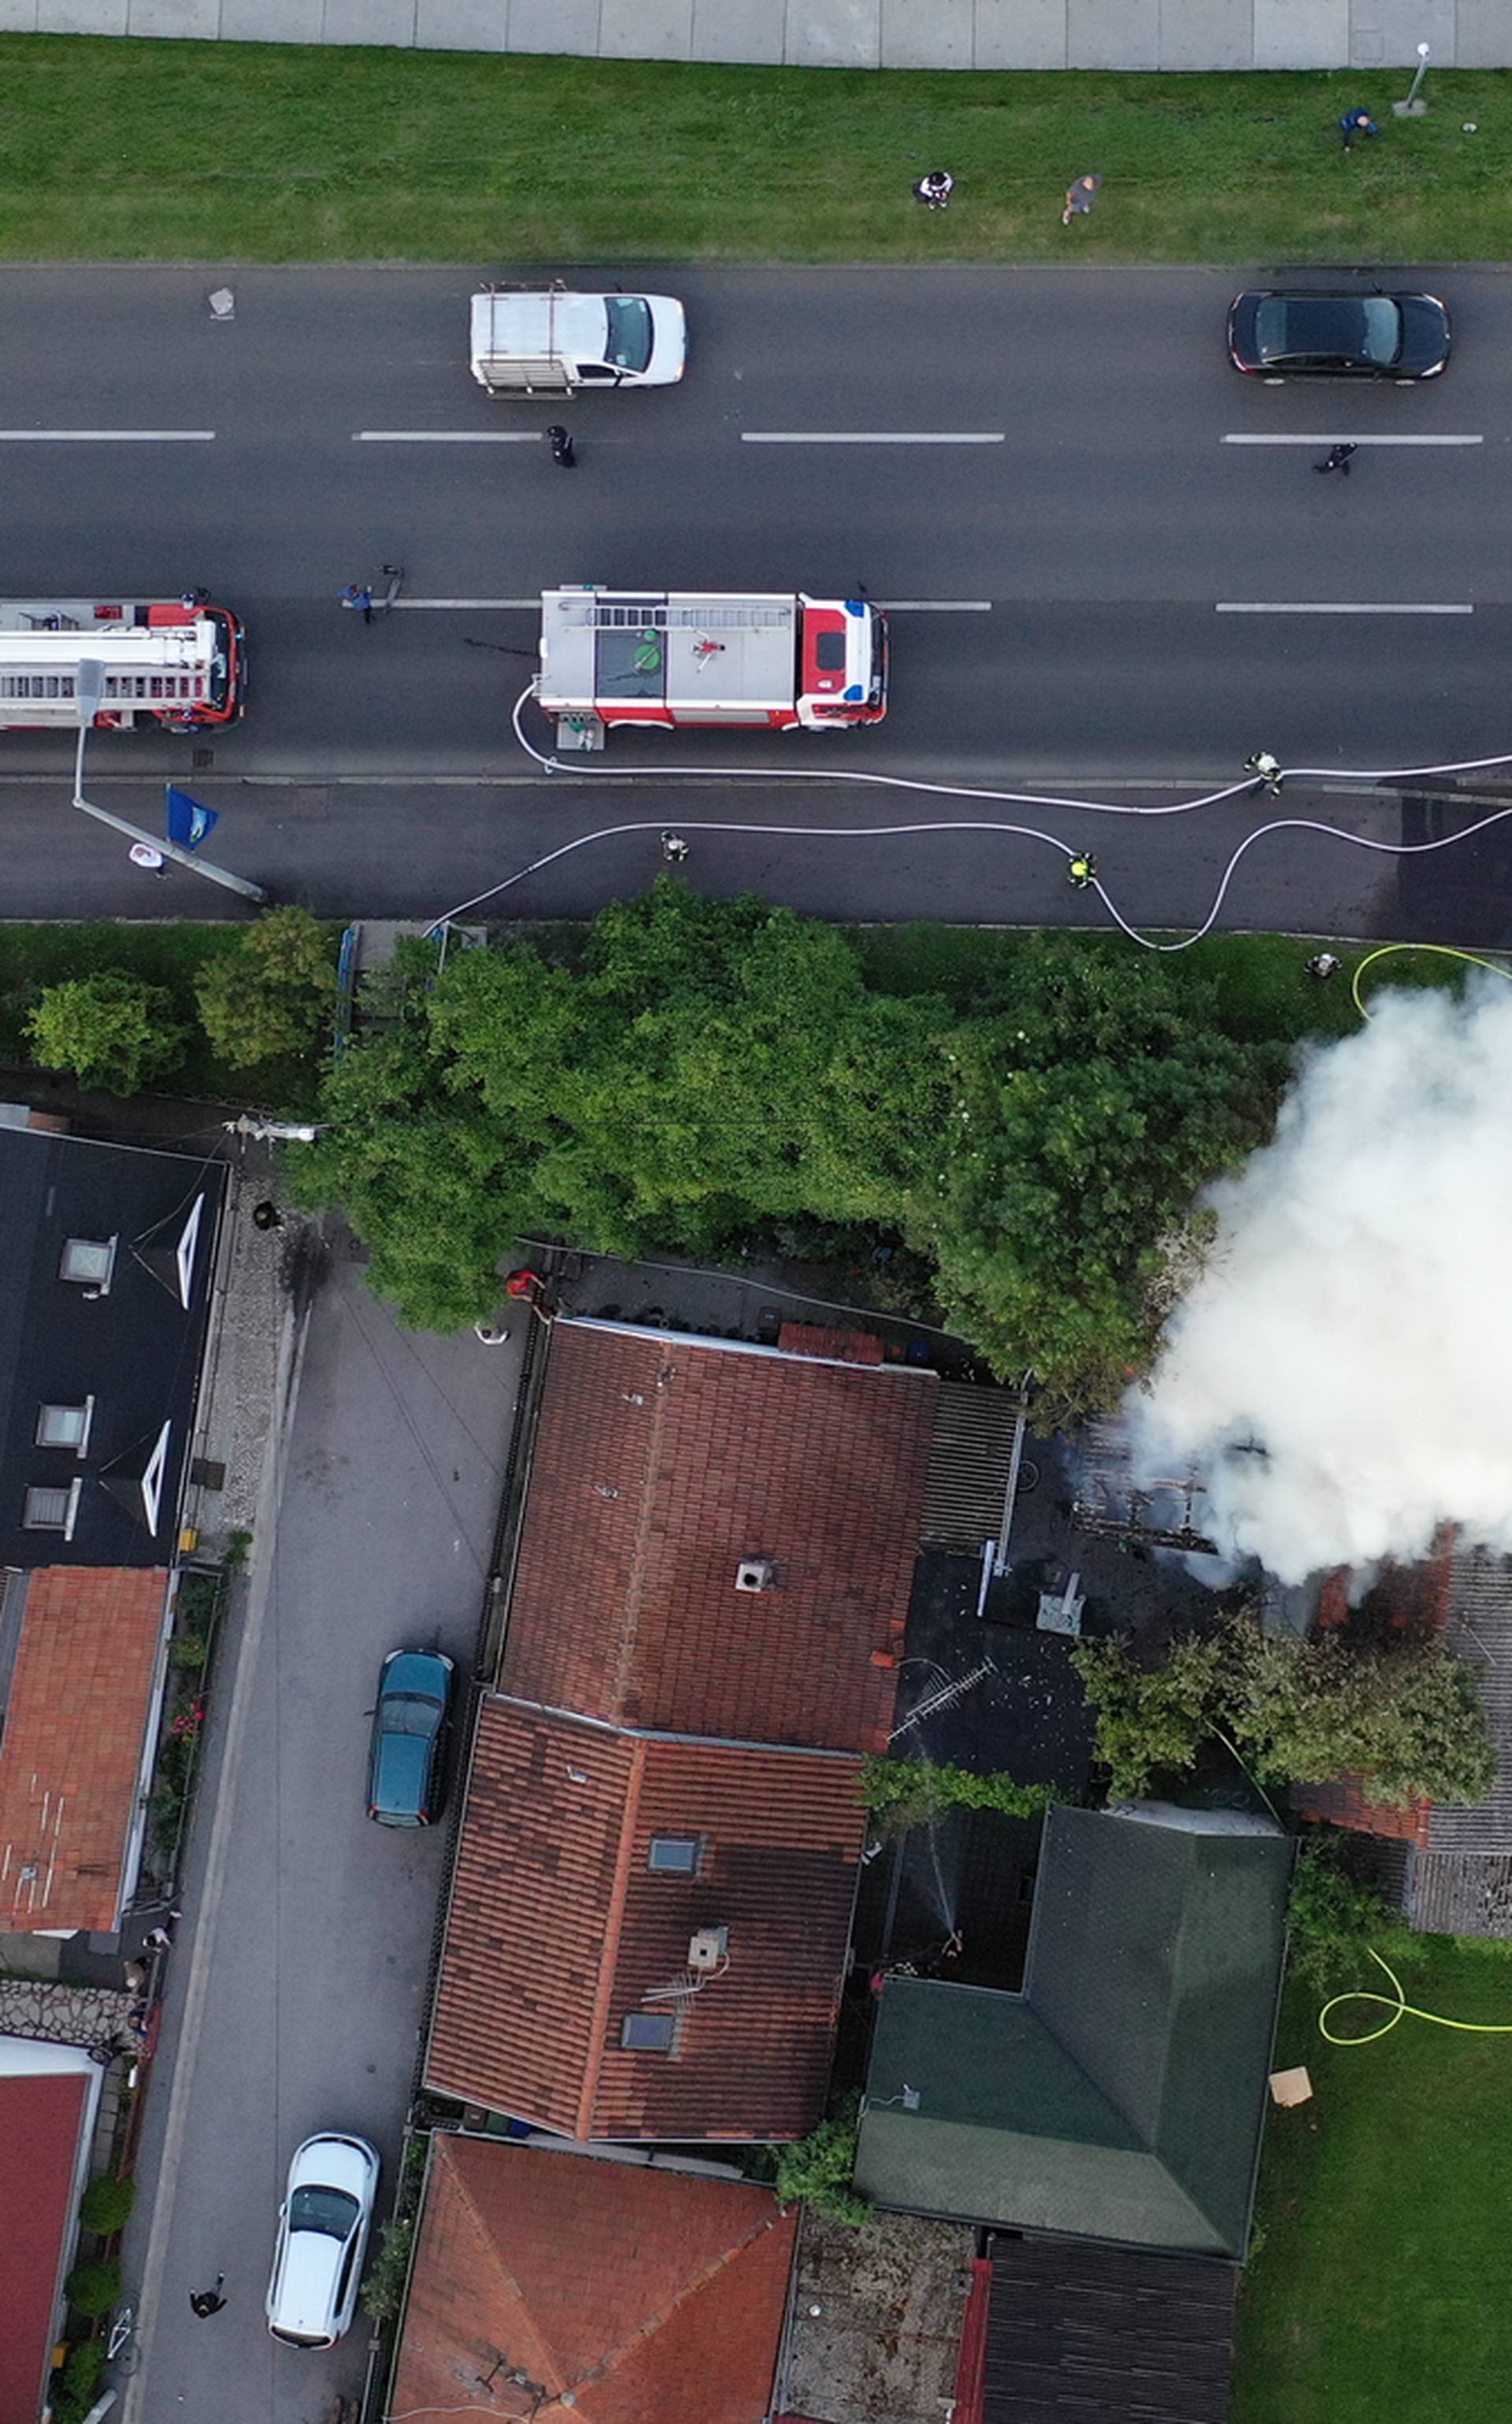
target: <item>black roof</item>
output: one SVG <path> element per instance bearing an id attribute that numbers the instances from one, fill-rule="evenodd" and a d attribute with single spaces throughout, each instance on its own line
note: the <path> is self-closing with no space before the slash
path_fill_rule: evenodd
<path id="1" fill-rule="evenodd" d="M 205 1338 L 216 1230 L 226 1174 L 218 1162 L 0 1124 L 0 1232 L 8 1247 L 0 1270 L 0 1566 L 150 1566 L 167 1563 L 172 1552 Z M 74 1495 L 71 1532 L 33 1528 L 24 1522 L 27 1491 L 40 1486 Z M 40 1409 L 90 1408 L 86 1447 L 38 1443 Z M 112 1249 L 103 1286 L 61 1276 L 70 1239 Z"/>
<path id="2" fill-rule="evenodd" d="M 1021 2239 L 998 2236 L 991 2241 L 992 2281 L 986 2343 L 982 2424 L 1226 2424 L 1231 2388 L 1237 2272 L 1223 2263 L 1055 2238 Z"/>

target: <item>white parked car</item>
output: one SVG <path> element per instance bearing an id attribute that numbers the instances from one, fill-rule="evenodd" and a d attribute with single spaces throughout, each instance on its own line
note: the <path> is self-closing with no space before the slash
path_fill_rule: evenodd
<path id="1" fill-rule="evenodd" d="M 674 383 L 683 376 L 686 344 L 685 315 L 680 301 L 661 295 L 570 292 L 560 285 L 543 289 L 490 287 L 472 295 L 470 324 L 470 363 L 473 376 L 491 396 L 570 394 L 583 388 L 649 387 Z"/>
<path id="2" fill-rule="evenodd" d="M 290 2166 L 266 2304 L 268 2327 L 276 2338 L 295 2347 L 328 2348 L 344 2335 L 354 2319 L 380 2168 L 379 2157 L 366 2140 L 342 2133 L 324 2133 L 310 2137 L 297 2148 Z"/>

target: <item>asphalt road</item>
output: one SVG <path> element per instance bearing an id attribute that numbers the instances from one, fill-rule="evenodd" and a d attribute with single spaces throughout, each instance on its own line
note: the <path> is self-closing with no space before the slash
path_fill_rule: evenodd
<path id="1" fill-rule="evenodd" d="M 373 1826 L 364 1815 L 368 1722 L 382 1657 L 395 1646 L 439 1646 L 470 1673 L 513 1408 L 518 1348 L 402 1332 L 367 1293 L 359 1268 L 338 1258 L 314 1300 L 277 1515 L 253 1546 L 265 1568 L 212 1683 L 212 1743 L 140 2164 L 165 2189 L 128 2241 L 127 2288 L 145 2321 L 143 2366 L 129 2386 L 125 2424 L 316 2424 L 336 2394 L 361 2388 L 368 2334 L 363 2318 L 334 2352 L 280 2348 L 266 2332 L 263 2308 L 283 2179 L 295 2145 L 317 2129 L 357 2129 L 382 2154 L 379 2219 L 389 2210 L 415 2064 L 447 1846 L 445 1826 L 410 1835 Z M 188 2293 L 224 2271 L 228 2308 L 206 2321 L 190 2316 Z"/>
<path id="2" fill-rule="evenodd" d="M 533 433 L 549 411 L 485 398 L 466 374 L 468 271 L 120 269 L 0 271 L 0 454 L 11 594 L 169 593 L 204 581 L 244 613 L 254 655 L 249 714 L 198 767 L 191 743 L 148 734 L 92 742 L 89 788 L 113 807 L 123 777 L 185 778 L 227 818 L 216 841 L 228 864 L 327 909 L 428 915 L 530 860 L 537 841 L 628 816 L 624 783 L 579 790 L 528 773 L 508 715 L 534 657 L 533 594 L 556 580 L 854 589 L 896 606 L 893 710 L 876 732 L 829 736 L 676 735 L 676 762 L 1077 788 L 1204 784 L 1233 776 L 1254 746 L 1322 769 L 1434 764 L 1512 747 L 1504 670 L 1512 626 L 1506 464 L 1512 282 L 1492 270 L 1432 278 L 1455 311 L 1457 352 L 1445 377 L 1420 388 L 1256 385 L 1229 369 L 1221 336 L 1232 275 L 1206 271 L 899 269 L 657 273 L 687 300 L 693 341 L 688 379 L 676 391 L 574 399 L 580 469 L 556 471 L 544 446 L 359 439 L 358 432 Z M 190 877 L 149 889 L 114 837 L 69 813 L 62 737 L 0 736 L 4 915 L 183 914 Z M 696 880 L 745 882 L 754 856 L 770 890 L 848 915 L 975 914 L 983 864 L 955 840 L 930 847 L 926 891 L 895 843 L 749 851 L 734 839 Z M 1283 843 L 1250 858 L 1224 922 L 1376 933 L 1401 886 L 1355 853 L 1310 861 Z M 1197 844 L 1192 822 L 1138 827 L 1098 845 L 1139 917 L 1176 926 L 1206 909 L 1197 876 L 1233 828 L 1218 817 Z M 1060 917 L 1068 904 L 1055 862 L 995 844 L 987 890 L 996 915 Z M 335 606 L 336 589 L 390 556 L 407 566 L 406 608 L 369 630 Z M 624 881 L 607 853 L 535 884 L 531 907 L 555 915 Z M 1313 444 L 1225 442 L 1348 436 L 1437 442 L 1363 446 L 1349 480 L 1313 477 Z M 906 797 L 831 791 L 813 795 L 825 823 L 912 815 Z M 36 442 L 5 431 L 214 431 L 207 440 Z M 987 438 L 983 444 L 834 444 L 855 432 Z M 662 761 L 666 739 L 611 742 L 613 765 Z M 1485 888 L 1460 870 L 1434 888 L 1442 915 Z M 744 785 L 699 802 L 713 818 L 753 814 Z M 214 326 L 205 295 L 222 281 L 235 291 L 235 321 Z M 688 796 L 649 787 L 648 814 L 692 816 Z M 789 822 L 806 797 L 791 784 L 758 811 Z M 1378 838 L 1399 836 L 1398 808 L 1368 811 Z M 821 442 L 749 444 L 780 432 Z"/>

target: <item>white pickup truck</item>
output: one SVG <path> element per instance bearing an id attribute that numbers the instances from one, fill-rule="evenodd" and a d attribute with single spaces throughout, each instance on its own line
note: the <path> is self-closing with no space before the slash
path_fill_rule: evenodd
<path id="1" fill-rule="evenodd" d="M 470 357 L 472 375 L 490 396 L 569 394 L 583 387 L 646 387 L 674 383 L 683 375 L 686 338 L 683 305 L 668 296 L 570 292 L 558 284 L 543 289 L 490 285 L 472 295 Z"/>

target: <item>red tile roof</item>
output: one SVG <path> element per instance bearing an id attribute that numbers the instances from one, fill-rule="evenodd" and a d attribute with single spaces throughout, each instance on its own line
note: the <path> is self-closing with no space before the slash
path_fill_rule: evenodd
<path id="1" fill-rule="evenodd" d="M 6 2151 L 0 2169 L 0 2244 L 5 2250 L 5 2321 L 0 2333 L 0 2424 L 36 2424 L 50 2362 L 56 2301 L 65 2257 L 70 2253 L 74 2215 L 74 2189 L 81 2134 L 89 2108 L 90 2077 L 80 2070 L 37 2075 L 0 2074 L 0 2141 Z"/>
<path id="2" fill-rule="evenodd" d="M 19 1649 L 0 1750 L 0 1930 L 111 1930 L 116 1927 L 164 1614 L 167 1574 L 154 1569 L 66 1568 L 40 1569 L 29 1577 Z"/>
<path id="3" fill-rule="evenodd" d="M 906 1619 L 937 1402 L 936 1376 L 920 1370 L 841 1365 L 677 1335 L 559 1321 L 552 1337 L 510 1611 L 501 1687 L 517 1697 L 632 1727 L 838 1748 L 884 1748 L 897 1680 L 872 1658 L 898 1649 Z M 747 1557 L 772 1562 L 771 1588 L 738 1593 L 736 1569 Z"/>
<path id="4" fill-rule="evenodd" d="M 857 1757 L 629 1735 L 493 1699 L 481 1714 L 425 2072 L 431 2088 L 580 2137 L 784 2139 L 804 2135 L 822 2114 L 864 1826 Z M 646 2002 L 646 1990 L 683 1979 L 691 1935 L 708 1925 L 729 1929 L 728 1968 L 691 1996 Z M 619 2040 L 628 2012 L 672 2012 L 678 2025 L 674 2053 L 624 2050 Z M 652 1875 L 647 1861 L 652 1834 L 696 1835 L 703 1840 L 696 1876 Z"/>
<path id="5" fill-rule="evenodd" d="M 395 2383 L 387 2412 L 421 2419 L 467 2407 L 507 2419 L 527 2418 L 570 2391 L 580 2424 L 763 2424 L 771 2399 L 796 2225 L 767 2190 L 484 2139 L 438 2136 L 434 2141 Z"/>

